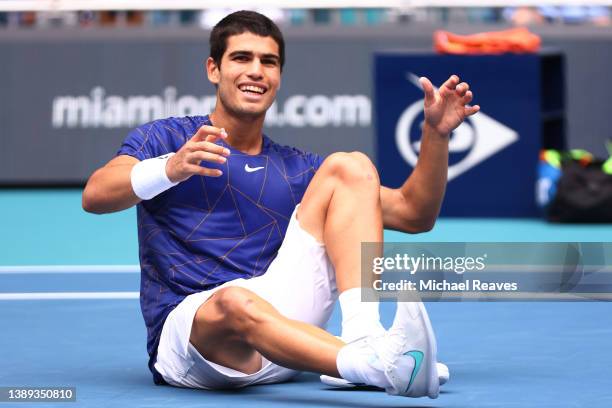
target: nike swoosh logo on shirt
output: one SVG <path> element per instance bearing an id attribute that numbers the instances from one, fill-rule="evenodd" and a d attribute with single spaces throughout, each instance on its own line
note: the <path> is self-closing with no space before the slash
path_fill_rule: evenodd
<path id="1" fill-rule="evenodd" d="M 245 164 L 244 170 L 247 172 L 254 172 L 260 170 L 265 168 L 263 166 L 259 167 L 256 167 L 252 168 L 247 164 Z"/>
<path id="2" fill-rule="evenodd" d="M 421 367 L 422 362 L 424 357 L 424 353 L 420 351 L 415 350 L 404 353 L 404 355 L 408 355 L 412 357 L 415 361 L 415 364 L 413 368 L 409 384 L 408 385 L 405 392 L 407 392 L 410 387 L 412 384 Z"/>

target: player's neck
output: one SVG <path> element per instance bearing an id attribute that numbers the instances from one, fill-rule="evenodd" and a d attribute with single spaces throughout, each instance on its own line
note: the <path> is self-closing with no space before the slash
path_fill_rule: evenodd
<path id="1" fill-rule="evenodd" d="M 247 154 L 254 155 L 260 153 L 263 145 L 262 129 L 265 116 L 245 120 L 245 118 L 239 118 L 222 111 L 217 107 L 209 116 L 213 126 L 225 129 L 228 135 L 226 142 L 233 148 Z"/>

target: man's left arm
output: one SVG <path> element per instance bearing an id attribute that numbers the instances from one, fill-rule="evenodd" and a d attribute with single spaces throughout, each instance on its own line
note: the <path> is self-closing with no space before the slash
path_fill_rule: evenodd
<path id="1" fill-rule="evenodd" d="M 432 228 L 439 213 L 446 187 L 448 168 L 448 147 L 450 134 L 468 117 L 479 111 L 479 105 L 470 106 L 473 96 L 468 84 L 460 81 L 459 76 L 453 75 L 437 91 L 428 79 L 423 77 L 420 81 L 425 95 L 424 104 L 425 120 L 423 124 L 420 153 L 416 167 L 400 188 L 396 189 L 381 186 L 381 201 L 384 226 L 388 228 L 413 233 L 428 231 Z"/>

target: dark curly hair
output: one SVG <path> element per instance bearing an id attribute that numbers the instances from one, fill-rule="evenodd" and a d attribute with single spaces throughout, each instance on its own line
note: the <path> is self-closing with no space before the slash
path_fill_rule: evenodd
<path id="1" fill-rule="evenodd" d="M 210 47 L 210 56 L 218 66 L 220 66 L 222 57 L 227 48 L 227 40 L 230 36 L 237 35 L 247 32 L 251 33 L 264 37 L 270 36 L 278 43 L 281 71 L 285 61 L 284 40 L 281 31 L 275 23 L 267 17 L 257 12 L 244 10 L 229 14 L 216 24 L 211 32 L 209 41 Z"/>

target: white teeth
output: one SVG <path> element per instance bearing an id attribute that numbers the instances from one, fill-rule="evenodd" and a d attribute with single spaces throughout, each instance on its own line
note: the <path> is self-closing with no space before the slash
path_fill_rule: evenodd
<path id="1" fill-rule="evenodd" d="M 255 86 L 250 85 L 240 86 L 240 90 L 243 91 L 255 92 L 256 93 L 262 94 L 266 91 L 263 88 Z"/>

